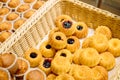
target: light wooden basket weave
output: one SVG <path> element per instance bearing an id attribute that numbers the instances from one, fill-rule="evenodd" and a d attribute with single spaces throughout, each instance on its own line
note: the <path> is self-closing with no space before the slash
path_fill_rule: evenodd
<path id="1" fill-rule="evenodd" d="M 114 37 L 120 38 L 120 17 L 107 11 L 103 10 L 97 8 L 82 2 L 78 0 L 49 0 L 28 20 L 13 34 L 12 35 L 12 36 L 1 45 L 0 46 L 0 53 L 7 52 L 9 51 L 15 53 L 19 55 L 17 56 L 22 56 L 24 52 L 28 49 L 32 47 L 35 47 L 45 36 L 49 31 L 55 27 L 54 20 L 55 22 L 56 17 L 62 14 L 66 14 L 72 17 L 74 20 L 79 21 L 83 21 L 90 27 L 95 29 L 98 25 L 103 25 L 108 26 L 111 30 L 113 34 L 113 38 Z M 116 78 L 120 75 L 118 72 L 120 71 L 118 71 L 115 75 L 113 79 L 113 76 L 111 80 L 120 80 Z M 117 67 L 116 69 L 118 69 Z"/>

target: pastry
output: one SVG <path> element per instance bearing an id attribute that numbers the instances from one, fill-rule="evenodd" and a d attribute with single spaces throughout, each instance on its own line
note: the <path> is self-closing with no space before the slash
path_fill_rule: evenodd
<path id="1" fill-rule="evenodd" d="M 24 19 L 19 19 L 15 21 L 14 24 L 14 28 L 17 29 L 27 20 Z"/>
<path id="2" fill-rule="evenodd" d="M 0 16 L 3 16 L 9 13 L 10 10 L 8 8 L 4 7 L 2 8 L 0 8 Z"/>
<path id="3" fill-rule="evenodd" d="M 54 79 L 56 80 L 75 80 L 71 75 L 67 74 L 61 74 Z"/>
<path id="4" fill-rule="evenodd" d="M 17 55 L 13 53 L 9 52 L 11 53 L 3 53 L 1 56 L 3 64 L 3 67 L 9 70 L 10 73 L 13 74 L 17 71 L 18 67 L 17 60 Z"/>
<path id="5" fill-rule="evenodd" d="M 113 56 L 117 57 L 120 56 L 120 40 L 116 38 L 113 38 L 109 40 L 108 45 L 108 51 L 112 53 L 113 55 Z"/>
<path id="6" fill-rule="evenodd" d="M 104 52 L 100 54 L 101 59 L 99 65 L 104 67 L 106 70 L 110 70 L 114 68 L 115 64 L 115 57 L 109 52 Z"/>
<path id="7" fill-rule="evenodd" d="M 2 16 L 1 18 L 0 16 L 0 22 L 4 21 L 3 20 Z"/>
<path id="8" fill-rule="evenodd" d="M 55 29 L 50 30 L 48 37 L 51 38 L 49 37 L 53 37 L 52 36 L 55 32 L 59 32 L 59 28 L 57 27 L 53 28 Z"/>
<path id="9" fill-rule="evenodd" d="M 5 68 L 0 67 L 0 80 L 10 80 L 10 72 L 9 74 L 8 70 L 4 69 Z"/>
<path id="10" fill-rule="evenodd" d="M 67 38 L 67 44 L 66 49 L 67 49 L 72 52 L 74 52 L 80 47 L 80 43 L 79 39 L 75 36 L 71 36 Z"/>
<path id="11" fill-rule="evenodd" d="M 72 58 L 73 63 L 78 64 L 80 64 L 79 57 L 79 56 L 82 51 L 82 49 L 79 49 L 75 51 L 73 55 L 73 60 Z"/>
<path id="12" fill-rule="evenodd" d="M 32 48 L 31 48 L 24 53 L 24 58 L 28 60 L 30 64 L 31 67 L 35 67 L 39 65 L 39 63 L 42 59 L 42 56 L 39 50 Z"/>
<path id="13" fill-rule="evenodd" d="M 56 75 L 54 74 L 50 74 L 47 76 L 47 80 L 54 80 L 56 77 Z"/>
<path id="14" fill-rule="evenodd" d="M 0 25 L 0 32 L 5 30 L 9 30 L 13 27 L 12 26 L 11 22 L 10 22 L 4 21 L 6 22 L 1 22 Z"/>
<path id="15" fill-rule="evenodd" d="M 71 65 L 70 61 L 68 59 L 59 57 L 57 57 L 53 59 L 51 63 L 51 71 L 56 74 L 58 75 L 69 72 Z"/>
<path id="16" fill-rule="evenodd" d="M 96 67 L 92 68 L 92 73 L 95 74 L 91 77 L 93 77 L 93 80 L 108 80 L 108 73 L 106 69 L 104 67 L 100 66 L 94 66 Z"/>
<path id="17" fill-rule="evenodd" d="M 20 0 L 11 0 L 8 2 L 8 6 L 12 8 L 16 8 L 20 3 Z"/>
<path id="18" fill-rule="evenodd" d="M 100 33 L 104 35 L 109 39 L 112 37 L 112 33 L 110 29 L 106 26 L 98 26 L 95 30 L 95 34 L 98 33 Z"/>
<path id="19" fill-rule="evenodd" d="M 83 65 L 78 65 L 74 66 L 74 69 L 72 71 L 72 76 L 73 76 L 75 80 L 93 80 L 92 76 L 93 76 L 92 70 L 87 66 Z"/>
<path id="20" fill-rule="evenodd" d="M 27 73 L 27 71 L 30 67 L 30 65 L 28 61 L 26 59 L 22 58 L 19 57 L 17 60 L 18 68 L 15 74 L 17 78 L 18 77 L 22 77 L 25 73 L 26 71 Z"/>
<path id="21" fill-rule="evenodd" d="M 48 75 L 51 71 L 51 62 L 53 60 L 48 58 L 48 60 L 46 57 L 44 60 L 43 58 L 40 62 L 39 66 L 38 67 L 42 70 Z"/>
<path id="22" fill-rule="evenodd" d="M 9 0 L 0 0 L 0 2 L 7 2 Z"/>
<path id="23" fill-rule="evenodd" d="M 92 39 L 90 43 L 90 47 L 94 48 L 99 52 L 103 52 L 107 50 L 108 48 L 108 40 L 106 36 L 102 34 L 98 34 L 100 33 L 93 35 L 91 39 Z"/>
<path id="24" fill-rule="evenodd" d="M 26 3 L 27 4 L 21 4 L 17 9 L 18 12 L 23 12 L 29 9 L 30 7 L 30 5 Z"/>
<path id="25" fill-rule="evenodd" d="M 1 32 L 0 35 L 0 42 L 4 42 L 7 38 L 8 40 L 8 37 L 12 34 L 9 32 L 4 31 L 6 32 Z"/>
<path id="26" fill-rule="evenodd" d="M 72 18 L 70 16 L 66 15 L 61 15 L 57 17 L 55 22 L 56 26 L 56 27 L 60 27 L 59 26 L 63 21 L 67 19 L 68 20 L 72 20 Z"/>
<path id="27" fill-rule="evenodd" d="M 3 65 L 3 62 L 0 54 L 0 67 L 4 66 Z"/>
<path id="28" fill-rule="evenodd" d="M 82 48 L 86 48 L 90 47 L 90 42 L 91 44 L 92 37 L 88 37 L 84 39 L 82 43 Z"/>
<path id="29" fill-rule="evenodd" d="M 49 43 L 53 48 L 58 49 L 62 49 L 66 47 L 67 43 L 67 39 L 64 33 L 60 32 L 57 32 L 53 33 L 54 34 L 50 37 L 49 38 Z M 61 46 L 61 44 L 62 44 L 62 45 Z"/>
<path id="30" fill-rule="evenodd" d="M 41 45 L 39 49 L 41 53 L 44 57 L 48 58 L 52 57 L 50 58 L 54 57 L 55 53 L 56 52 L 54 48 L 52 48 L 48 41 L 44 41 Z"/>
<path id="31" fill-rule="evenodd" d="M 36 10 L 40 8 L 45 2 L 40 0 L 41 1 L 37 1 L 33 6 L 33 9 L 37 9 Z"/>
<path id="32" fill-rule="evenodd" d="M 60 30 L 62 32 L 67 36 L 72 36 L 70 35 L 74 34 L 75 30 L 75 26 L 72 24 L 74 24 L 72 20 L 66 19 L 64 21 L 60 22 L 61 23 L 57 26 Z"/>
<path id="33" fill-rule="evenodd" d="M 28 71 L 26 73 L 23 80 L 46 80 L 46 76 L 45 73 L 41 70 L 37 68 L 33 68 Z"/>
<path id="34" fill-rule="evenodd" d="M 36 0 L 22 0 L 26 3 L 31 3 L 35 1 Z"/>
<path id="35" fill-rule="evenodd" d="M 53 58 L 57 58 L 61 57 L 61 59 L 64 58 L 62 59 L 66 59 L 70 61 L 71 63 L 72 59 L 72 54 L 69 50 L 65 49 L 64 49 L 57 51 L 55 57 Z"/>
<path id="36" fill-rule="evenodd" d="M 19 16 L 20 15 L 14 12 L 13 12 L 9 14 L 8 14 L 6 18 L 9 22 L 10 21 L 17 19 Z"/>
<path id="37" fill-rule="evenodd" d="M 99 64 L 100 60 L 100 56 L 97 50 L 93 48 L 84 48 L 79 55 L 79 60 L 82 65 L 87 65 L 85 66 L 93 67 Z"/>
<path id="38" fill-rule="evenodd" d="M 77 22 L 72 25 L 75 26 L 75 31 L 74 35 L 79 38 L 79 39 L 84 38 L 86 37 L 88 33 L 88 29 L 87 25 L 83 22 Z"/>
<path id="39" fill-rule="evenodd" d="M 35 13 L 35 10 L 28 10 L 28 11 L 24 13 L 24 17 L 28 19 L 29 18 Z"/>

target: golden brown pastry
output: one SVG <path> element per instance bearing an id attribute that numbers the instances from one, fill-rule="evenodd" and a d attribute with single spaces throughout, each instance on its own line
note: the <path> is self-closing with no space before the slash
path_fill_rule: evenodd
<path id="1" fill-rule="evenodd" d="M 11 34 L 12 33 L 8 32 L 4 31 L 6 32 L 1 32 L 0 35 L 0 42 L 4 42 Z"/>
<path id="2" fill-rule="evenodd" d="M 120 40 L 116 38 L 113 38 L 109 40 L 108 45 L 108 51 L 112 53 L 113 55 L 113 56 L 117 57 L 120 56 Z"/>
<path id="3" fill-rule="evenodd" d="M 97 50 L 93 48 L 86 48 L 82 49 L 81 53 L 79 55 L 79 60 L 82 65 L 87 65 L 85 66 L 93 67 L 99 64 L 100 60 L 100 56 Z"/>
<path id="4" fill-rule="evenodd" d="M 83 22 L 77 22 L 72 25 L 75 26 L 75 31 L 74 35 L 80 39 L 81 38 L 85 38 L 86 37 L 88 33 L 88 29 L 87 25 Z"/>
<path id="5" fill-rule="evenodd" d="M 6 18 L 9 22 L 10 21 L 17 19 L 19 16 L 20 15 L 14 12 L 13 12 L 9 14 L 8 14 Z"/>
<path id="6" fill-rule="evenodd" d="M 103 52 L 107 50 L 108 48 L 108 40 L 106 36 L 102 34 L 98 34 L 100 33 L 93 35 L 91 39 L 92 39 L 90 43 L 90 47 L 94 48 L 99 52 Z"/>
<path id="7" fill-rule="evenodd" d="M 9 0 L 0 0 L 0 2 L 7 2 Z"/>
<path id="8" fill-rule="evenodd" d="M 84 39 L 82 43 L 82 48 L 86 48 L 90 47 L 90 42 L 91 44 L 92 37 L 88 37 Z"/>
<path id="9" fill-rule="evenodd" d="M 31 3 L 35 1 L 36 0 L 22 0 L 26 3 Z"/>
<path id="10" fill-rule="evenodd" d="M 110 69 L 114 68 L 115 64 L 115 57 L 109 52 L 104 52 L 100 54 L 101 59 L 99 65 L 102 66 L 107 70 L 112 70 Z"/>
<path id="11" fill-rule="evenodd" d="M 112 37 L 112 33 L 110 29 L 106 26 L 98 26 L 95 31 L 95 35 L 96 33 L 100 33 L 104 35 L 109 39 Z"/>
<path id="12" fill-rule="evenodd" d="M 0 68 L 0 79 L 3 80 L 10 80 L 10 75 L 9 71 L 1 67 Z"/>
<path id="13" fill-rule="evenodd" d="M 66 49 L 67 49 L 72 52 L 74 52 L 80 47 L 80 43 L 79 39 L 75 36 L 71 36 L 67 38 L 67 44 Z"/>
<path id="14" fill-rule="evenodd" d="M 3 16 L 9 13 L 10 10 L 8 8 L 4 7 L 2 8 L 0 8 L 0 16 Z"/>
<path id="15" fill-rule="evenodd" d="M 3 62 L 0 54 L 0 67 L 4 66 L 3 65 Z"/>
<path id="16" fill-rule="evenodd" d="M 49 44 L 54 48 L 58 50 L 58 49 L 62 49 L 66 47 L 67 43 L 67 39 L 64 33 L 60 32 L 56 32 L 52 34 L 50 38 L 49 36 Z M 62 44 L 62 45 L 61 46 L 61 44 Z"/>
<path id="17" fill-rule="evenodd" d="M 11 0 L 8 2 L 8 6 L 12 8 L 16 8 L 20 3 L 20 0 Z"/>
<path id="18" fill-rule="evenodd" d="M 14 28 L 17 29 L 27 20 L 21 18 L 21 19 L 16 20 L 14 23 Z"/>
<path id="19" fill-rule="evenodd" d="M 17 9 L 18 12 L 23 12 L 29 9 L 30 7 L 30 5 L 26 3 L 27 4 L 21 4 Z"/>
<path id="20" fill-rule="evenodd" d="M 32 68 L 31 70 L 27 71 L 27 72 L 24 77 L 24 80 L 46 80 L 46 76 L 44 72 L 41 70 L 37 68 Z"/>
<path id="21" fill-rule="evenodd" d="M 56 77 L 56 75 L 54 74 L 50 74 L 47 76 L 47 80 L 54 80 Z"/>
<path id="22" fill-rule="evenodd" d="M 10 22 L 4 21 L 6 22 L 1 22 L 0 25 L 0 32 L 5 30 L 9 30 L 13 27 L 12 26 L 11 22 Z"/>
<path id="23" fill-rule="evenodd" d="M 4 21 L 3 20 L 2 16 L 1 18 L 0 16 L 0 22 Z"/>
<path id="24" fill-rule="evenodd" d="M 35 10 L 28 10 L 28 11 L 24 13 L 24 17 L 28 19 L 29 18 L 35 13 Z"/>
<path id="25" fill-rule="evenodd" d="M 33 6 L 33 9 L 37 9 L 36 10 L 40 8 L 45 2 L 46 1 L 42 1 L 41 0 L 37 1 Z"/>
<path id="26" fill-rule="evenodd" d="M 49 40 L 45 41 L 41 44 L 39 49 L 43 57 L 44 56 L 46 58 L 50 58 L 54 57 L 54 56 L 56 52 L 57 51 L 53 48 L 51 46 L 48 41 Z"/>
<path id="27" fill-rule="evenodd" d="M 31 67 L 35 67 L 39 65 L 39 63 L 42 59 L 42 55 L 41 55 L 40 51 L 34 48 L 31 48 L 27 50 L 24 54 L 24 58 L 28 60 L 29 62 Z"/>
<path id="28" fill-rule="evenodd" d="M 92 68 L 92 73 L 95 74 L 91 77 L 93 77 L 93 80 L 108 80 L 108 73 L 106 69 L 104 67 L 100 66 L 94 66 L 96 67 Z"/>
<path id="29" fill-rule="evenodd" d="M 61 74 L 54 79 L 56 80 L 75 80 L 71 75 L 67 74 Z"/>

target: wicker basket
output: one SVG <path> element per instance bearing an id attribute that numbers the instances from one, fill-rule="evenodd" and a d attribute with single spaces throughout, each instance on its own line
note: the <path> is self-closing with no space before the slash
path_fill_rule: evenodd
<path id="1" fill-rule="evenodd" d="M 9 51 L 15 53 L 19 55 L 17 56 L 22 56 L 24 52 L 28 49 L 32 47 L 35 47 L 45 36 L 49 31 L 55 27 L 54 21 L 57 16 L 62 14 L 66 14 L 72 17 L 74 20 L 79 21 L 83 21 L 90 27 L 94 29 L 99 25 L 103 25 L 108 26 L 111 30 L 113 34 L 113 38 L 114 37 L 120 38 L 120 21 L 120 17 L 107 11 L 103 10 L 97 8 L 87 4 L 79 1 L 80 0 L 49 0 L 28 20 L 14 33 L 10 36 L 10 38 L 6 40 L 3 44 L 0 45 L 0 53 L 7 52 Z M 117 80 L 117 73 L 119 72 L 114 72 L 115 74 L 111 76 L 110 80 Z M 117 68 L 116 68 L 116 71 L 119 69 Z"/>

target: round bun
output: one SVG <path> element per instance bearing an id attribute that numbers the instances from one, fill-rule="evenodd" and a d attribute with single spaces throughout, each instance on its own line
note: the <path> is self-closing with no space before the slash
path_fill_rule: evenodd
<path id="1" fill-rule="evenodd" d="M 58 76 L 54 79 L 57 80 L 75 80 L 71 75 L 67 74 L 62 74 Z"/>

